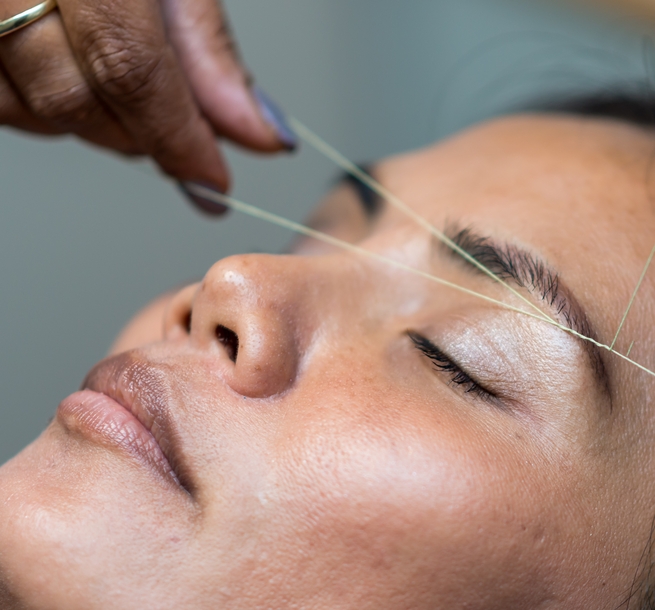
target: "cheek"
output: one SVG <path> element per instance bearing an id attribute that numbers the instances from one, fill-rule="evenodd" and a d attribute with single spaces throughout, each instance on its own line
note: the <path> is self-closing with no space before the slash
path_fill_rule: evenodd
<path id="1" fill-rule="evenodd" d="M 442 414 L 429 420 L 411 419 L 390 410 L 386 415 L 379 405 L 363 408 L 350 404 L 348 409 L 336 407 L 329 412 L 342 415 L 301 423 L 285 436 L 290 440 L 278 446 L 277 461 L 281 466 L 272 485 L 281 508 L 277 526 L 293 535 L 294 552 L 303 546 L 307 557 L 303 569 L 313 565 L 317 575 L 327 570 L 360 588 L 367 584 L 391 597 L 411 590 L 417 602 L 475 608 L 535 607 L 548 596 L 546 583 L 551 559 L 544 534 L 557 526 L 546 508 L 552 495 L 545 472 L 539 484 L 536 473 L 523 470 L 530 453 L 483 428 Z M 374 421 L 365 413 L 378 413 Z M 494 598 L 492 606 L 488 604 L 492 590 Z"/>

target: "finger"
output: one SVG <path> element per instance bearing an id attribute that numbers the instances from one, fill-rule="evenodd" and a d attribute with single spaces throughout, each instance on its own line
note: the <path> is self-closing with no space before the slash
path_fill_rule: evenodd
<path id="1" fill-rule="evenodd" d="M 284 120 L 283 115 L 259 89 L 251 87 L 251 77 L 242 62 L 225 11 L 217 0 L 164 0 L 163 4 L 169 35 L 191 84 L 192 89 L 203 111 L 217 132 L 249 148 L 265 151 L 296 148 L 296 138 Z"/>
<path id="2" fill-rule="evenodd" d="M 22 130 L 40 133 L 58 133 L 59 131 L 52 128 L 39 120 L 31 114 L 12 85 L 0 61 L 0 124 L 12 126 Z M 4 0 L 0 6 L 0 20 L 4 20 L 23 11 L 28 7 L 24 6 L 20 0 Z"/>
<path id="3" fill-rule="evenodd" d="M 20 30 L 0 39 L 0 60 L 15 89 L 32 116 L 52 130 L 75 133 L 88 140 L 124 152 L 134 152 L 134 144 L 117 120 L 109 113 L 87 84 L 73 56 L 61 21 L 57 12 L 52 12 L 40 20 Z"/>
<path id="4" fill-rule="evenodd" d="M 55 134 L 61 132 L 40 121 L 30 113 L 12 86 L 4 71 L 0 68 L 0 124 L 12 126 L 21 130 L 44 134 Z"/>
<path id="5" fill-rule="evenodd" d="M 108 105 L 134 140 L 157 161 L 164 171 L 181 180 L 196 180 L 211 184 L 224 191 L 229 186 L 226 166 L 216 146 L 212 129 L 201 115 L 175 54 L 167 39 L 158 0 L 115 0 L 103 3 L 90 0 L 60 0 L 60 10 L 74 54 L 88 81 L 102 100 Z"/>

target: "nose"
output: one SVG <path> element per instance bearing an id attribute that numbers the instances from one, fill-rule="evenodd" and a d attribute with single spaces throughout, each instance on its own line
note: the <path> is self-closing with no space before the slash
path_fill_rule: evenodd
<path id="1" fill-rule="evenodd" d="M 297 374 L 301 349 L 308 327 L 303 323 L 306 306 L 302 291 L 308 274 L 299 269 L 298 257 L 263 255 L 232 256 L 215 264 L 200 283 L 186 288 L 174 297 L 165 320 L 165 336 L 171 340 L 186 334 L 193 346 L 213 354 L 220 362 L 225 379 L 234 391 L 251 398 L 264 398 L 283 392 L 293 384 Z"/>

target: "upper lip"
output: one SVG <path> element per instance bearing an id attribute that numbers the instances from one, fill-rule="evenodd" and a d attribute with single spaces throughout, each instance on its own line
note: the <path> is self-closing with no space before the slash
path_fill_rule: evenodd
<path id="1" fill-rule="evenodd" d="M 184 465 L 176 423 L 171 412 L 172 393 L 166 372 L 152 365 L 132 351 L 100 361 L 87 375 L 81 388 L 104 394 L 117 402 L 127 410 L 151 433 L 170 465 L 181 486 L 191 494 L 191 485 L 187 471 Z"/>

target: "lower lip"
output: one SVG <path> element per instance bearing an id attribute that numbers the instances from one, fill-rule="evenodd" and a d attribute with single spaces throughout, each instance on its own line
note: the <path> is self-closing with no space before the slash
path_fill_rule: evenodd
<path id="1" fill-rule="evenodd" d="M 132 456 L 158 474 L 179 484 L 178 480 L 163 452 L 152 434 L 131 412 L 107 395 L 89 390 L 84 390 L 72 394 L 61 402 L 57 410 L 56 418 L 70 434 L 81 437 L 111 449 L 117 449 Z"/>

